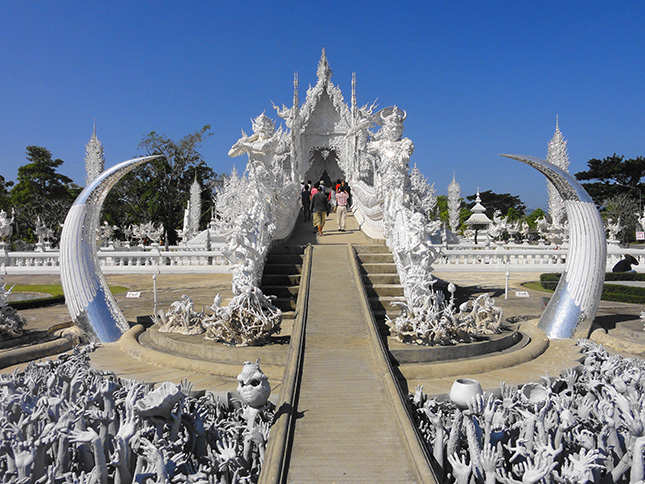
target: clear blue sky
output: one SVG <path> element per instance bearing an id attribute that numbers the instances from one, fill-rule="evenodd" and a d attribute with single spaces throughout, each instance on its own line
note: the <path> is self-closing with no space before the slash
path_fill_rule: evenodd
<path id="1" fill-rule="evenodd" d="M 554 132 L 556 113 L 569 148 L 572 173 L 586 169 L 587 160 L 617 153 L 630 157 L 645 155 L 645 34 L 645 4 L 641 2 L 460 1 L 396 2 L 302 2 L 128 1 L 92 2 L 8 1 L 0 5 L 0 174 L 14 181 L 19 166 L 25 163 L 25 146 L 41 145 L 66 162 L 60 170 L 83 186 L 85 146 L 91 135 L 93 117 L 109 166 L 141 154 L 136 147 L 146 132 L 157 131 L 177 139 L 210 123 L 215 134 L 201 146 L 205 159 L 216 172 L 229 172 L 234 164 L 241 168 L 244 161 L 227 157 L 228 148 L 239 138 L 241 128 L 250 133 L 250 119 L 263 111 L 277 119 L 270 103 L 291 103 L 293 71 L 299 71 L 302 100 L 309 83 L 315 83 L 316 65 L 324 45 L 334 74 L 333 79 L 349 101 L 351 74 L 356 71 L 359 105 L 377 100 L 381 107 L 395 104 L 408 111 L 405 134 L 416 144 L 412 160 L 443 195 L 455 169 L 464 197 L 477 189 L 518 194 L 530 208 L 546 207 L 546 189 L 543 177 L 520 163 L 497 156 L 502 152 L 546 157 L 547 144 Z"/>

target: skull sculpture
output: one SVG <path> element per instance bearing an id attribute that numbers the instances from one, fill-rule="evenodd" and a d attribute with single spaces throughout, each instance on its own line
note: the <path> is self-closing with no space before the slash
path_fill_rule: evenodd
<path id="1" fill-rule="evenodd" d="M 244 366 L 242 371 L 237 377 L 238 383 L 237 391 L 240 396 L 243 403 L 253 408 L 259 409 L 265 406 L 271 393 L 271 388 L 267 377 L 261 370 L 259 365 L 260 359 L 258 358 L 255 363 L 248 361 L 244 362 Z"/>

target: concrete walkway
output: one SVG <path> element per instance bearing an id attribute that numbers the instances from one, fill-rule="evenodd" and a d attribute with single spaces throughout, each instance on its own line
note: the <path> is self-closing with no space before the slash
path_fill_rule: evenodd
<path id="1" fill-rule="evenodd" d="M 353 282 L 348 251 L 346 245 L 318 245 L 313 251 L 310 297 L 306 327 L 306 343 L 298 408 L 303 416 L 296 422 L 292 454 L 287 481 L 294 483 L 370 482 L 375 483 L 415 482 L 393 416 L 377 367 L 358 300 L 359 293 Z"/>

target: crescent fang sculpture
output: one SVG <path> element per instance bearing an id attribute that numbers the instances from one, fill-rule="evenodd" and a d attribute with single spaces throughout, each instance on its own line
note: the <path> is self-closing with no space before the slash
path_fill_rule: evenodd
<path id="1" fill-rule="evenodd" d="M 93 341 L 114 342 L 130 327 L 111 294 L 99 265 L 96 250 L 96 235 L 103 203 L 112 187 L 126 174 L 136 167 L 159 156 L 149 156 L 125 161 L 105 171 L 83 190 L 70 209 L 64 224 L 60 244 L 60 260 L 61 280 L 67 306 L 73 322 L 81 328 Z"/>
<path id="2" fill-rule="evenodd" d="M 569 222 L 570 240 L 566 266 L 555 291 L 537 326 L 551 338 L 558 339 L 576 337 L 587 338 L 599 304 L 603 287 L 606 264 L 606 246 L 605 229 L 598 211 L 590 196 L 573 176 L 545 160 L 532 157 L 516 155 L 501 155 L 525 163 L 541 172 L 553 183 L 563 200 Z"/>

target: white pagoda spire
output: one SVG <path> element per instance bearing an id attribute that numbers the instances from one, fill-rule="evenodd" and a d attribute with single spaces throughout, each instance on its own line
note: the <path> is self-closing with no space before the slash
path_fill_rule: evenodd
<path id="1" fill-rule="evenodd" d="M 190 237 L 194 237 L 199 231 L 199 225 L 201 213 L 201 193 L 202 189 L 200 183 L 199 183 L 195 173 L 195 178 L 190 189 L 190 200 L 189 225 L 188 229 Z"/>
<path id="2" fill-rule="evenodd" d="M 86 147 L 85 165 L 86 171 L 86 185 L 88 185 L 102 173 L 104 169 L 104 153 L 102 144 L 97 138 L 96 133 L 95 122 L 93 122 L 93 133 L 91 138 Z"/>
<path id="3" fill-rule="evenodd" d="M 569 172 L 569 159 L 567 149 L 567 143 L 559 129 L 559 118 L 556 114 L 556 131 L 548 145 L 547 157 L 546 160 L 566 172 Z M 561 225 L 566 213 L 562 200 L 555 187 L 550 181 L 547 181 L 547 186 L 549 210 L 553 225 L 557 226 Z"/>
<path id="4" fill-rule="evenodd" d="M 352 73 L 351 92 L 351 112 L 354 117 L 356 114 L 357 106 L 356 85 L 356 73 L 354 72 Z"/>
<path id="5" fill-rule="evenodd" d="M 451 231 L 456 233 L 459 227 L 460 203 L 460 186 L 455 179 L 455 173 L 453 170 L 453 178 L 448 187 L 448 194 L 447 199 L 449 219 L 449 223 Z"/>

